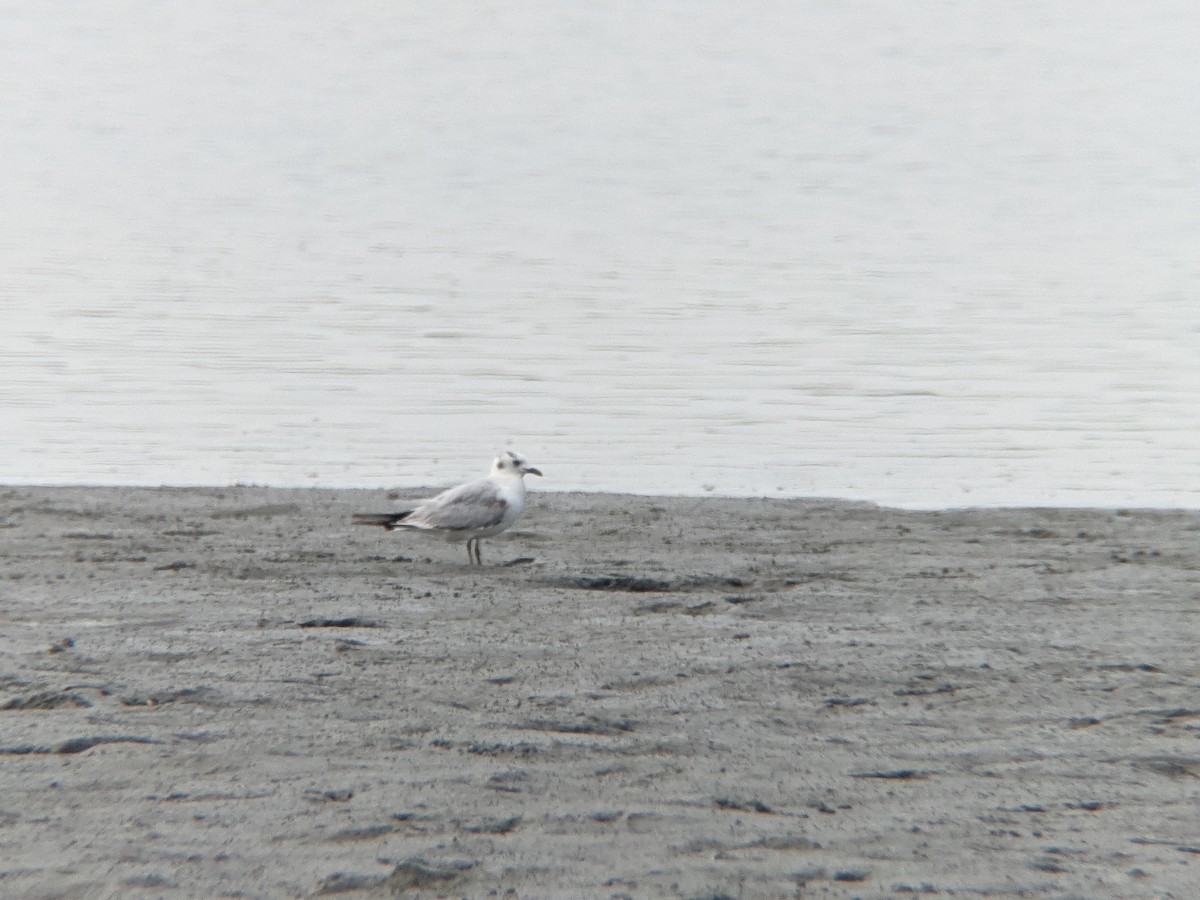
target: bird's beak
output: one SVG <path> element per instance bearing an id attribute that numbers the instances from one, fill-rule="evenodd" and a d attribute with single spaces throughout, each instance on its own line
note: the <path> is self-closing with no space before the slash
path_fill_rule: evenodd
<path id="1" fill-rule="evenodd" d="M 538 469 L 534 467 L 530 466 L 522 467 L 522 474 L 528 474 L 542 476 L 543 473 Z"/>

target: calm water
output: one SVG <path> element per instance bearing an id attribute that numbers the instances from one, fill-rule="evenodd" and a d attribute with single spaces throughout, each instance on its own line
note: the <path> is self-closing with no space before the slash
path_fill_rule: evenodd
<path id="1" fill-rule="evenodd" d="M 442 484 L 482 473 L 495 450 L 515 446 L 548 473 L 540 487 L 644 492 L 843 496 L 917 507 L 974 504 L 1200 505 L 1200 8 L 1190 2 L 930 2 L 429 4 L 262 2 L 250 4 L 24 3 L 0 5 L 0 313 L 0 482 L 249 483 L 377 486 Z"/>

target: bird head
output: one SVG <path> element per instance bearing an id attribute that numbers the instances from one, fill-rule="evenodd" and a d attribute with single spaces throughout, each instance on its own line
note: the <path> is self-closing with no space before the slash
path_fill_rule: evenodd
<path id="1" fill-rule="evenodd" d="M 516 453 L 507 451 L 497 456 L 492 467 L 492 475 L 507 474 L 522 476 L 528 474 L 542 476 L 542 472 L 529 464 L 523 457 Z"/>

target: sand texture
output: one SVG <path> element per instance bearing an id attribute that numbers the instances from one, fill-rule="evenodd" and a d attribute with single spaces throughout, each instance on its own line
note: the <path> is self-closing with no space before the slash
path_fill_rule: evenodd
<path id="1" fill-rule="evenodd" d="M 350 513 L 388 508 L 381 491 L 238 489 L 0 488 L 0 895 L 7 897 L 879 897 L 1200 897 L 1200 518 L 1193 512 L 1076 510 L 897 511 L 850 503 L 531 493 L 526 517 L 503 537 L 483 542 L 484 568 L 469 567 L 464 547 L 349 524 Z"/>

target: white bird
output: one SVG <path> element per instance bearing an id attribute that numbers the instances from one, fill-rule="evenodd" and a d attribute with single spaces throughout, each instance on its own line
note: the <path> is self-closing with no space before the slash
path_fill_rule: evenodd
<path id="1" fill-rule="evenodd" d="M 405 528 L 437 534 L 450 543 L 466 541 L 469 559 L 474 564 L 481 565 L 480 539 L 497 535 L 511 526 L 523 513 L 526 491 L 523 475 L 529 474 L 541 476 L 541 472 L 516 453 L 506 451 L 494 460 L 490 476 L 449 489 L 429 499 L 419 501 L 415 507 L 401 512 L 374 514 L 353 514 L 353 521 L 358 524 L 382 526 L 389 530 Z"/>

